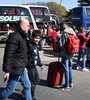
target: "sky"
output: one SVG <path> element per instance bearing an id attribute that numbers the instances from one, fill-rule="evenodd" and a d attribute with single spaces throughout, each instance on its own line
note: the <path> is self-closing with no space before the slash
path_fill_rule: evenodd
<path id="1" fill-rule="evenodd" d="M 55 2 L 59 4 L 61 3 L 61 5 L 65 6 L 67 10 L 68 9 L 71 9 L 78 6 L 77 3 L 78 5 L 77 0 L 45 0 L 45 2 L 51 2 L 51 1 Z M 0 4 L 18 4 L 24 2 L 34 3 L 35 2 L 44 2 L 44 0 L 0 0 Z"/>

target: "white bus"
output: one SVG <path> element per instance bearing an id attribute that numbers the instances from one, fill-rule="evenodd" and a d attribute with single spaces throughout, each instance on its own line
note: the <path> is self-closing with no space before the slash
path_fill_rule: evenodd
<path id="1" fill-rule="evenodd" d="M 30 9 L 35 19 L 35 21 L 37 25 L 37 26 L 39 29 L 42 28 L 42 27 L 44 24 L 49 25 L 51 24 L 50 16 L 50 12 L 48 7 L 47 6 L 37 5 L 23 4 L 21 5 L 25 6 L 23 5 L 28 6 L 29 6 Z"/>
<path id="2" fill-rule="evenodd" d="M 50 12 L 47 6 L 35 5 L 30 5 L 30 8 L 33 15 L 35 19 L 36 23 L 42 23 L 40 22 L 45 23 L 50 23 Z"/>
<path id="3" fill-rule="evenodd" d="M 30 29 L 38 29 L 34 18 L 30 9 L 29 6 L 24 6 L 26 5 L 22 6 L 24 5 L 0 5 L 0 42 L 4 42 L 6 39 L 8 34 L 7 34 L 10 28 L 11 29 L 14 31 L 15 31 L 18 25 L 18 22 L 20 18 L 24 17 L 29 19 L 30 23 Z"/>

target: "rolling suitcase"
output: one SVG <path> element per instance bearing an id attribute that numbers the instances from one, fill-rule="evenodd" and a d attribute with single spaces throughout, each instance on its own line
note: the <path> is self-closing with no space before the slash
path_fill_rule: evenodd
<path id="1" fill-rule="evenodd" d="M 47 77 L 47 81 L 48 85 L 53 87 L 57 85 L 61 85 L 63 78 L 63 71 L 61 62 L 60 62 L 56 61 L 58 62 L 53 62 L 49 64 L 48 72 Z"/>

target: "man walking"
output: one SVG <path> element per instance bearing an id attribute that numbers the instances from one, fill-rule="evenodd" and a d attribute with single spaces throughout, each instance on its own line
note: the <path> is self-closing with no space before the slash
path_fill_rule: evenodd
<path id="1" fill-rule="evenodd" d="M 28 73 L 26 67 L 28 62 L 27 55 L 27 48 L 26 39 L 27 35 L 30 25 L 28 19 L 24 18 L 21 18 L 19 22 L 19 26 L 17 30 L 16 31 L 16 32 L 11 33 L 8 38 L 6 42 L 5 52 L 4 53 L 3 66 L 4 76 L 4 80 L 7 80 L 8 79 L 7 85 L 5 89 L 0 93 L 0 100 L 6 100 L 14 91 L 16 87 L 18 81 L 20 81 L 24 89 L 25 99 L 28 100 L 32 100 L 31 91 L 31 84 L 28 77 Z"/>

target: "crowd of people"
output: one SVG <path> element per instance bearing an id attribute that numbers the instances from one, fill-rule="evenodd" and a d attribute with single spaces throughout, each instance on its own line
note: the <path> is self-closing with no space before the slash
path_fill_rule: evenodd
<path id="1" fill-rule="evenodd" d="M 58 51 L 60 55 L 64 74 L 65 76 L 65 83 L 62 87 L 61 89 L 64 90 L 70 90 L 73 86 L 72 67 L 73 65 L 72 61 L 73 59 L 73 54 L 70 54 L 66 51 L 65 46 L 65 45 L 67 42 L 69 35 L 74 35 L 78 37 L 80 41 L 79 47 L 78 58 L 76 66 L 77 71 L 78 70 L 85 71 L 89 71 L 89 70 L 86 66 L 86 59 L 90 59 L 89 55 L 86 53 L 90 51 L 90 42 L 89 44 L 90 38 L 90 34 L 89 32 L 86 36 L 85 31 L 85 30 L 82 26 L 78 32 L 75 28 L 76 27 L 69 27 L 63 20 L 60 24 L 60 30 L 56 31 L 56 28 L 54 27 L 51 28 L 49 25 L 44 29 L 46 30 L 42 38 L 41 31 L 39 30 L 33 30 L 32 34 L 31 35 L 30 28 L 30 24 L 27 18 L 21 18 L 18 24 L 19 24 L 18 29 L 14 32 L 10 33 L 6 42 L 6 47 L 5 47 L 3 63 L 4 81 L 8 80 L 6 88 L 0 93 L 0 100 L 6 100 L 14 91 L 18 82 L 20 82 L 23 87 L 22 93 L 24 94 L 25 100 L 37 100 L 37 98 L 35 96 L 35 88 L 36 86 L 39 82 L 40 81 L 38 72 L 36 67 L 37 65 L 43 69 L 43 65 L 41 62 L 39 54 L 38 46 L 41 40 L 41 38 L 43 42 L 43 38 L 45 40 L 44 43 L 44 45 L 48 43 L 48 45 L 52 46 L 54 42 L 55 44 L 56 42 L 59 47 L 60 47 L 60 51 Z M 80 64 L 80 59 L 82 56 L 82 64 Z"/>
<path id="2" fill-rule="evenodd" d="M 60 52 L 61 62 L 63 66 L 63 70 L 65 77 L 65 83 L 62 87 L 62 90 L 71 90 L 69 89 L 73 87 L 73 82 L 72 71 L 73 63 L 72 63 L 74 55 L 67 52 L 65 47 L 68 41 L 69 36 L 72 34 L 76 36 L 79 40 L 79 52 L 76 54 L 78 54 L 77 56 L 77 60 L 76 65 L 74 69 L 82 71 L 89 71 L 88 62 L 90 63 L 90 51 L 89 53 L 90 49 L 90 32 L 86 33 L 85 29 L 83 28 L 85 27 L 80 27 L 80 28 L 78 31 L 74 25 L 71 26 L 71 27 L 67 25 L 65 21 L 62 21 L 60 24 L 60 31 L 58 36 L 58 32 L 57 35 L 57 36 L 59 39 L 59 45 L 61 49 L 60 48 L 59 54 Z M 82 63 L 80 59 L 80 58 L 82 58 Z M 57 40 L 54 41 L 58 41 L 58 38 Z M 54 36 L 56 36 L 55 34 Z M 52 38 L 53 40 L 53 37 Z"/>

